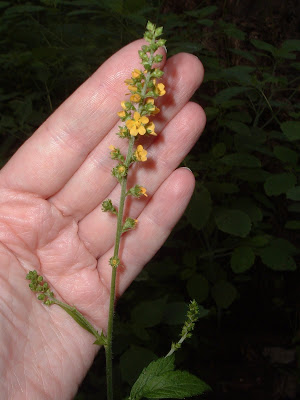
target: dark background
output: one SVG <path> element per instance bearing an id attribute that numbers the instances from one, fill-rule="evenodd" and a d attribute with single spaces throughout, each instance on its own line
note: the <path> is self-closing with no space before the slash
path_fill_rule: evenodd
<path id="1" fill-rule="evenodd" d="M 299 171 L 300 107 L 299 96 L 300 6 L 298 1 L 209 1 L 102 0 L 80 1 L 41 0 L 37 1 L 0 1 L 1 65 L 0 88 L 0 160 L 2 165 L 48 116 L 108 57 L 127 43 L 142 36 L 148 19 L 164 27 L 169 57 L 180 51 L 190 52 L 198 56 L 204 64 L 206 73 L 204 83 L 193 99 L 205 108 L 208 119 L 206 131 L 182 164 L 191 168 L 197 179 L 195 194 L 186 213 L 165 245 L 121 299 L 117 309 L 114 357 L 115 366 L 116 398 L 124 398 L 141 369 L 151 360 L 167 353 L 171 342 L 176 340 L 185 317 L 186 305 L 192 297 L 199 301 L 202 317 L 196 327 L 194 335 L 176 355 L 177 367 L 194 373 L 212 386 L 214 392 L 200 397 L 204 399 L 264 399 L 284 400 L 300 398 L 299 386 L 300 358 L 299 294 L 300 278 L 297 267 L 299 236 Z M 75 400 L 105 399 L 104 355 L 100 352 L 79 391 Z"/>

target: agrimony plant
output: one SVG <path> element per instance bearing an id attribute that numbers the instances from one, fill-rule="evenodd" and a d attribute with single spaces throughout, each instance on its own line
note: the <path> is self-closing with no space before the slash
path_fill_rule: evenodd
<path id="1" fill-rule="evenodd" d="M 125 232 L 135 229 L 138 222 L 135 218 L 128 217 L 124 218 L 124 209 L 125 201 L 128 196 L 139 198 L 147 195 L 147 189 L 138 183 L 131 188 L 127 188 L 127 179 L 130 168 L 134 163 L 147 161 L 147 151 L 141 143 L 135 146 L 135 142 L 142 136 L 157 136 L 154 123 L 149 119 L 160 111 L 155 104 L 155 100 L 166 93 L 164 84 L 157 80 L 163 76 L 163 71 L 153 66 L 162 61 L 163 56 L 156 53 L 159 48 L 165 45 L 165 39 L 158 39 L 164 29 L 148 22 L 144 38 L 148 44 L 142 46 L 139 55 L 143 69 L 134 69 L 130 78 L 125 81 L 130 93 L 130 98 L 121 102 L 122 110 L 117 113 L 122 123 L 119 127 L 117 134 L 120 138 L 128 140 L 128 147 L 126 156 L 122 154 L 120 149 L 113 145 L 109 145 L 110 157 L 118 163 L 112 170 L 112 174 L 117 180 L 121 186 L 120 202 L 117 208 L 109 198 L 102 203 L 102 211 L 114 214 L 117 218 L 117 223 L 114 252 L 109 262 L 112 269 L 109 313 L 107 333 L 99 332 L 92 325 L 76 308 L 56 299 L 47 282 L 35 270 L 28 273 L 26 279 L 32 281 L 29 285 L 30 289 L 38 294 L 37 299 L 49 306 L 55 304 L 63 309 L 82 327 L 95 336 L 95 344 L 104 346 L 106 355 L 107 399 L 113 400 L 112 346 L 116 279 L 117 269 L 121 262 L 119 252 L 121 237 Z M 132 388 L 128 400 L 138 400 L 142 398 L 180 398 L 200 394 L 210 389 L 203 381 L 185 371 L 176 371 L 174 363 L 174 352 L 181 347 L 184 340 L 190 337 L 195 323 L 199 316 L 199 309 L 196 302 L 192 301 L 189 306 L 187 317 L 178 342 L 172 344 L 171 349 L 166 356 L 152 362 L 144 369 Z"/>

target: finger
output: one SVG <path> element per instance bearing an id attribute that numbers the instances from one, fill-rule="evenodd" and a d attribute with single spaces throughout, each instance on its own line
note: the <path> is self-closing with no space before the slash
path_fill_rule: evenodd
<path id="1" fill-rule="evenodd" d="M 192 103 L 188 103 L 170 122 L 162 133 L 155 141 L 151 147 L 148 154 L 149 158 L 147 163 L 135 165 L 131 171 L 129 177 L 128 188 L 133 187 L 136 183 L 147 188 L 149 199 L 161 185 L 181 162 L 198 139 L 205 125 L 205 115 L 202 109 L 198 104 Z M 108 213 L 103 213 L 99 205 L 79 223 L 79 234 L 85 245 L 92 254 L 97 258 L 109 250 L 114 242 L 116 226 L 116 217 Z M 133 199 L 129 197 L 126 202 L 126 215 L 137 219 L 147 202 L 146 198 Z M 109 197 L 112 201 L 114 205 L 118 205 L 120 194 L 120 185 L 117 185 Z"/>
<path id="2" fill-rule="evenodd" d="M 62 211 L 64 215 L 73 215 L 77 220 L 81 219 L 101 203 L 106 198 L 116 185 L 116 180 L 112 177 L 111 171 L 116 162 L 110 159 L 108 148 L 110 144 L 120 148 L 121 152 L 125 155 L 128 144 L 127 141 L 119 138 L 114 134 L 118 130 L 116 126 L 101 142 L 93 152 L 88 157 L 79 169 L 63 188 L 54 196 L 51 199 L 54 205 Z M 154 120 L 156 130 L 159 134 L 167 124 L 185 105 L 203 80 L 203 68 L 198 58 L 189 54 L 181 53 L 169 59 L 164 68 L 165 73 L 163 81 L 167 89 L 167 94 L 159 99 L 161 102 L 161 112 Z M 150 145 L 151 139 L 143 138 L 141 142 L 145 148 Z"/>
<path id="3" fill-rule="evenodd" d="M 126 90 L 124 81 L 130 74 L 133 69 L 139 66 L 138 51 L 143 43 L 143 39 L 128 45 L 111 57 L 56 110 L 35 133 L 18 151 L 2 170 L 0 174 L 0 184 L 10 188 L 35 193 L 46 198 L 57 192 L 70 178 L 83 162 L 87 156 L 116 123 L 118 119 L 117 112 L 120 108 L 120 100 L 124 97 Z"/>
<path id="4" fill-rule="evenodd" d="M 173 228 L 183 213 L 189 201 L 194 189 L 195 180 L 193 174 L 185 168 L 180 168 L 172 173 L 172 175 L 163 183 L 142 212 L 138 219 L 138 224 L 135 230 L 125 234 L 121 243 L 120 252 L 121 266 L 118 267 L 118 275 L 116 289 L 117 296 L 120 296 L 140 272 L 145 264 L 151 259 L 164 243 Z M 113 248 L 110 248 L 107 252 L 98 262 L 98 269 L 102 281 L 109 289 L 111 277 L 111 267 L 109 264 L 109 259 L 113 253 Z"/>

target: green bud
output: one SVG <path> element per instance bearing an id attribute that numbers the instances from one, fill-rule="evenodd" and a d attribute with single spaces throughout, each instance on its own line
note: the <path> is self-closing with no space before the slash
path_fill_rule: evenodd
<path id="1" fill-rule="evenodd" d="M 158 54 L 159 55 L 155 55 L 153 59 L 154 62 L 157 63 L 162 61 L 163 57 L 162 55 Z"/>
<path id="2" fill-rule="evenodd" d="M 151 43 L 153 38 L 153 34 L 149 32 L 147 32 L 144 34 L 144 38 L 147 42 Z"/>
<path id="3" fill-rule="evenodd" d="M 157 43 L 158 47 L 163 47 L 165 45 L 166 41 L 165 39 L 159 39 L 158 41 L 157 39 L 156 45 Z"/>
<path id="4" fill-rule="evenodd" d="M 45 295 L 43 294 L 41 294 L 37 296 L 38 300 L 44 300 L 45 299 Z"/>
<path id="5" fill-rule="evenodd" d="M 122 233 L 124 233 L 135 228 L 137 224 L 137 220 L 135 219 L 131 219 L 133 218 L 128 217 L 125 221 L 122 228 Z"/>
<path id="6" fill-rule="evenodd" d="M 145 45 L 142 46 L 142 51 L 145 53 L 149 52 L 150 50 L 149 46 Z"/>
<path id="7" fill-rule="evenodd" d="M 42 282 L 43 280 L 43 276 L 38 276 L 37 280 L 38 282 Z"/>
<path id="8" fill-rule="evenodd" d="M 149 71 L 151 70 L 151 65 L 147 62 L 143 62 L 143 65 L 146 70 Z"/>
<path id="9" fill-rule="evenodd" d="M 127 175 L 128 169 L 125 165 L 121 164 L 118 164 L 117 166 L 112 169 L 112 175 L 116 177 L 118 180 L 120 182 L 124 176 L 125 177 Z"/>
<path id="10" fill-rule="evenodd" d="M 117 257 L 111 257 L 109 261 L 109 263 L 113 268 L 117 268 L 118 267 L 120 263 L 120 259 L 116 256 Z"/>
<path id="11" fill-rule="evenodd" d="M 155 43 L 151 43 L 153 44 L 149 44 L 151 45 L 149 46 L 152 51 L 154 52 L 158 49 L 158 45 Z"/>
<path id="12" fill-rule="evenodd" d="M 138 51 L 139 56 L 142 60 L 143 61 L 148 61 L 149 59 L 146 53 L 145 53 L 141 50 Z"/>
<path id="13" fill-rule="evenodd" d="M 159 69 L 155 69 L 151 75 L 152 77 L 157 78 L 161 78 L 163 76 L 164 72 Z"/>
<path id="14" fill-rule="evenodd" d="M 162 35 L 163 31 L 163 27 L 158 27 L 155 31 L 155 37 L 157 37 L 161 35 Z"/>
<path id="15" fill-rule="evenodd" d="M 110 199 L 106 199 L 108 200 L 103 201 L 102 206 L 102 211 L 105 212 L 110 212 L 116 214 L 117 214 L 116 208 L 113 205 L 111 200 Z"/>
<path id="16" fill-rule="evenodd" d="M 154 32 L 155 30 L 155 25 L 149 21 L 148 20 L 146 27 L 147 30 L 151 32 Z"/>

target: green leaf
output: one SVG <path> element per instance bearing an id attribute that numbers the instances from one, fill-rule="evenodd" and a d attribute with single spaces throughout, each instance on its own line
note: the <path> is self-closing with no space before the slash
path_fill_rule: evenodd
<path id="1" fill-rule="evenodd" d="M 234 24 L 225 22 L 226 21 L 219 20 L 219 25 L 220 27 L 228 37 L 233 38 L 240 40 L 244 40 L 246 35 L 245 34 L 244 32 L 243 32 L 239 29 Z"/>
<path id="2" fill-rule="evenodd" d="M 210 216 L 212 205 L 211 197 L 209 192 L 203 185 L 199 185 L 192 198 L 186 212 L 187 217 L 192 226 L 198 230 L 201 230 L 206 224 Z"/>
<path id="3" fill-rule="evenodd" d="M 238 273 L 242 273 L 246 271 L 251 268 L 251 267 L 254 263 L 255 259 L 255 255 L 251 247 L 246 246 L 242 246 L 237 248 L 233 251 L 231 258 L 231 267 L 234 272 L 238 274 Z"/>
<path id="4" fill-rule="evenodd" d="M 251 220 L 247 214 L 239 210 L 233 210 L 221 208 L 216 210 L 215 219 L 216 224 L 219 229 L 224 232 L 236 236 L 242 237 L 246 237 L 249 233 L 251 229 Z"/>
<path id="5" fill-rule="evenodd" d="M 244 212 L 248 215 L 252 222 L 253 223 L 260 222 L 263 218 L 262 212 L 260 208 L 249 198 L 240 197 L 242 198 L 238 198 L 231 203 L 232 207 L 236 209 L 240 210 Z"/>
<path id="6" fill-rule="evenodd" d="M 281 49 L 284 49 L 288 51 L 300 51 L 300 40 L 294 39 L 289 39 L 284 41 L 281 46 Z"/>
<path id="7" fill-rule="evenodd" d="M 289 199 L 296 201 L 300 201 L 300 186 L 295 186 L 287 191 L 286 196 Z"/>
<path id="8" fill-rule="evenodd" d="M 261 163 L 259 159 L 253 155 L 240 153 L 236 153 L 232 154 L 226 155 L 224 157 L 220 159 L 221 162 L 227 165 L 235 167 L 242 167 L 253 168 L 260 167 Z"/>
<path id="9" fill-rule="evenodd" d="M 190 297 L 195 299 L 198 303 L 202 303 L 208 297 L 209 291 L 209 285 L 208 281 L 203 275 L 199 274 L 195 274 L 188 280 L 187 285 L 187 290 Z"/>
<path id="10" fill-rule="evenodd" d="M 290 189 L 294 187 L 297 181 L 295 176 L 291 173 L 282 173 L 280 174 L 274 174 L 267 178 L 264 185 L 265 193 L 269 196 L 277 196 L 286 193 Z"/>
<path id="11" fill-rule="evenodd" d="M 151 386 L 151 380 L 162 375 L 174 370 L 175 355 L 173 353 L 171 356 L 164 358 L 160 358 L 156 360 L 151 362 L 146 368 L 144 368 L 142 372 L 132 387 L 129 398 L 132 400 L 137 400 L 143 397 L 144 389 L 149 382 Z"/>
<path id="12" fill-rule="evenodd" d="M 269 52 L 273 55 L 275 54 L 276 48 L 270 44 L 260 40 L 254 39 L 250 40 L 250 41 L 257 49 L 262 50 Z"/>
<path id="13" fill-rule="evenodd" d="M 226 152 L 226 145 L 222 142 L 218 142 L 212 149 L 212 153 L 213 157 L 218 158 L 223 156 Z"/>
<path id="14" fill-rule="evenodd" d="M 298 156 L 297 152 L 294 151 L 287 147 L 283 146 L 274 146 L 274 147 L 273 151 L 275 156 L 281 161 L 285 163 L 290 164 L 296 165 L 298 161 Z"/>
<path id="15" fill-rule="evenodd" d="M 218 104 L 222 105 L 222 103 L 231 99 L 234 97 L 246 92 L 250 90 L 252 90 L 252 88 L 238 86 L 234 86 L 222 90 L 215 95 L 213 99 L 214 104 Z"/>
<path id="16" fill-rule="evenodd" d="M 141 302 L 134 307 L 131 313 L 131 319 L 138 325 L 144 327 L 152 327 L 158 325 L 162 321 L 164 313 L 167 298 L 166 296 L 162 298 L 157 300 Z"/>
<path id="17" fill-rule="evenodd" d="M 207 121 L 211 121 L 215 119 L 218 115 L 219 113 L 219 109 L 214 107 L 207 107 L 204 109 L 207 119 Z"/>
<path id="18" fill-rule="evenodd" d="M 289 220 L 291 221 L 287 221 L 284 227 L 287 229 L 294 230 L 300 230 L 300 221 L 296 220 Z"/>
<path id="19" fill-rule="evenodd" d="M 280 125 L 282 131 L 290 141 L 293 141 L 300 140 L 300 122 L 298 121 L 286 121 Z"/>
<path id="20" fill-rule="evenodd" d="M 156 355 L 151 351 L 149 349 L 138 346 L 131 346 L 120 358 L 120 368 L 123 381 L 128 382 L 131 386 L 135 382 L 141 370 L 147 366 L 152 360 L 156 358 Z M 132 389 L 135 387 L 133 385 Z"/>
<path id="21" fill-rule="evenodd" d="M 189 11 L 185 11 L 184 14 L 194 17 L 198 18 L 204 18 L 213 13 L 218 9 L 218 7 L 213 5 L 214 6 L 208 6 L 197 10 Z"/>
<path id="22" fill-rule="evenodd" d="M 168 304 L 167 305 L 165 311 L 164 320 L 163 318 L 164 323 L 168 324 L 169 325 L 180 325 L 184 323 L 186 318 L 186 316 L 188 309 L 188 304 L 184 302 L 173 302 Z"/>
<path id="23" fill-rule="evenodd" d="M 276 239 L 272 240 L 270 244 L 264 248 L 257 251 L 258 255 L 261 257 L 263 263 L 273 270 L 282 271 L 294 271 L 297 267 L 295 262 L 292 256 L 298 253 L 296 249 L 289 241 L 279 238 L 281 239 Z"/>
<path id="24" fill-rule="evenodd" d="M 235 132 L 240 135 L 247 136 L 251 136 L 251 132 L 248 126 L 242 122 L 238 121 L 231 120 L 228 120 L 224 121 L 223 125 L 227 127 L 234 132 Z"/>
<path id="25" fill-rule="evenodd" d="M 143 386 L 139 385 L 139 391 L 131 391 L 129 399 L 132 400 L 138 400 L 144 397 L 152 399 L 157 398 L 166 398 L 181 399 L 185 397 L 189 397 L 199 395 L 212 389 L 208 385 L 197 377 L 185 371 L 171 371 L 163 373 L 163 372 L 152 374 L 146 369 L 141 373 L 149 377 Z"/>
<path id="26" fill-rule="evenodd" d="M 212 289 L 212 296 L 214 299 L 218 307 L 221 308 L 225 309 L 229 307 L 237 297 L 237 291 L 235 287 L 230 283 L 228 281 L 222 280 L 221 280 L 214 285 Z"/>
<path id="27" fill-rule="evenodd" d="M 222 193 L 227 194 L 238 193 L 239 191 L 239 187 L 235 184 L 231 183 L 207 182 L 206 185 L 210 193 L 215 194 Z"/>

